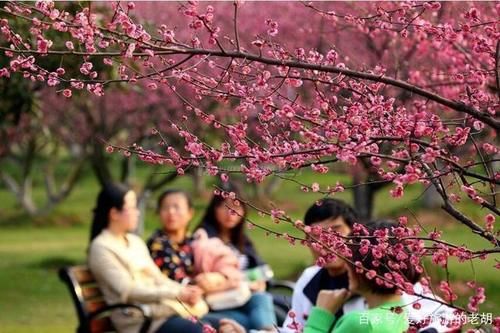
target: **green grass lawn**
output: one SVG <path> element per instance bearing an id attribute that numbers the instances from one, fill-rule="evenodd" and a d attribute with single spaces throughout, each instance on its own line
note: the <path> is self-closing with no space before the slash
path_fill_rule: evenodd
<path id="1" fill-rule="evenodd" d="M 68 292 L 57 276 L 57 267 L 84 262 L 88 238 L 89 223 L 98 185 L 88 173 L 66 202 L 47 218 L 31 219 L 19 213 L 19 209 L 10 193 L 0 186 L 0 333 L 18 333 L 31 331 L 53 333 L 74 331 L 76 324 L 76 315 Z M 431 230 L 443 219 L 444 238 L 457 244 L 466 244 L 475 250 L 488 245 L 483 239 L 470 233 L 463 227 L 449 221 L 444 213 L 419 215 L 420 209 L 418 197 L 421 192 L 420 187 L 408 188 L 402 200 L 392 200 L 385 189 L 377 196 L 375 215 L 380 216 L 396 216 L 410 211 L 422 217 L 422 222 L 427 229 Z M 308 250 L 299 246 L 291 246 L 284 240 L 267 237 L 258 229 L 249 231 L 260 253 L 271 264 L 278 278 L 294 277 L 312 261 Z M 484 261 L 476 261 L 473 265 L 450 262 L 450 277 L 457 281 L 466 281 L 475 275 L 480 283 L 486 286 L 488 300 L 482 311 L 500 313 L 500 284 L 497 271 L 491 267 L 500 257 L 496 256 Z M 320 196 L 313 193 L 303 193 L 297 190 L 296 185 L 288 182 L 282 184 L 273 199 L 276 204 L 287 209 L 293 218 L 301 218 L 305 209 Z M 296 178 L 308 185 L 315 181 L 321 184 L 335 184 L 337 180 L 347 181 L 346 176 L 324 175 L 305 173 Z M 275 223 L 251 213 L 252 220 L 281 232 L 294 232 L 289 225 Z M 145 237 L 157 226 L 157 220 L 153 213 L 154 197 L 148 207 Z M 192 184 L 188 177 L 180 177 L 173 186 L 191 190 Z M 194 220 L 197 222 L 207 199 L 196 199 L 195 204 L 198 213 Z M 484 213 L 465 206 L 466 211 L 479 219 Z M 147 170 L 138 167 L 137 177 L 143 177 Z M 43 193 L 36 185 L 35 192 L 38 198 L 43 199 Z M 428 265 L 433 274 L 440 276 L 445 274 Z M 339 198 L 350 200 L 350 193 L 340 193 Z M 431 215 L 431 223 L 425 216 Z"/>

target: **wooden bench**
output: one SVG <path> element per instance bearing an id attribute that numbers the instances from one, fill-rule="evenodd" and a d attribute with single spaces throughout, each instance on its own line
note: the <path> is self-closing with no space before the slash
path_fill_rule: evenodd
<path id="1" fill-rule="evenodd" d="M 87 266 L 82 265 L 80 266 L 67 267 L 59 269 L 59 277 L 67 286 L 71 294 L 78 317 L 79 323 L 76 333 L 93 333 L 116 332 L 110 318 L 111 310 L 118 309 L 128 310 L 133 309 L 137 309 L 142 313 L 144 320 L 139 333 L 146 333 L 151 323 L 151 318 L 145 315 L 144 310 L 138 305 L 121 303 L 119 304 L 107 305 L 100 290 L 97 285 L 94 277 Z"/>
<path id="2" fill-rule="evenodd" d="M 75 266 L 62 268 L 59 271 L 59 277 L 67 286 L 70 292 L 78 316 L 79 324 L 77 329 L 77 333 L 91 333 L 116 332 L 110 319 L 110 311 L 116 309 L 138 309 L 144 315 L 144 322 L 139 333 L 147 333 L 152 319 L 145 315 L 144 311 L 139 305 L 122 303 L 120 304 L 107 305 L 104 300 L 101 292 L 97 285 L 94 277 L 86 265 Z M 268 284 L 268 291 L 272 294 L 275 311 L 278 321 L 278 327 L 282 324 L 290 307 L 291 295 L 295 283 L 288 281 L 271 280 Z"/>

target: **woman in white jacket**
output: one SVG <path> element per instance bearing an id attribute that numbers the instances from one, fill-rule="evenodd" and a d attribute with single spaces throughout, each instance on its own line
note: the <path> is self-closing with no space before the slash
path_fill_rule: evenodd
<path id="1" fill-rule="evenodd" d="M 135 193 L 122 185 L 110 184 L 104 187 L 98 197 L 92 226 L 91 239 L 88 256 L 88 264 L 108 304 L 125 302 L 142 304 L 149 309 L 153 319 L 150 332 L 164 333 L 189 332 L 202 333 L 203 329 L 201 325 L 179 315 L 179 308 L 189 307 L 194 315 L 202 316 L 209 311 L 202 299 L 202 291 L 197 286 L 184 286 L 165 277 L 151 259 L 149 252 L 143 240 L 130 232 L 136 228 L 139 212 L 136 205 L 137 201 Z M 129 333 L 138 332 L 141 325 L 141 317 L 132 311 L 126 312 L 115 310 L 111 317 L 113 323 L 119 332 Z"/>

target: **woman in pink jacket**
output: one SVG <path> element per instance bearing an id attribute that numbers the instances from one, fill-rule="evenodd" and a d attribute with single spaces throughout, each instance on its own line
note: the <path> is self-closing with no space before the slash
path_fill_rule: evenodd
<path id="1" fill-rule="evenodd" d="M 162 225 L 149 239 L 147 243 L 153 260 L 165 276 L 185 284 L 189 283 L 199 286 L 208 293 L 228 289 L 232 289 L 239 285 L 244 279 L 239 266 L 239 262 L 233 251 L 217 238 L 208 238 L 204 232 L 194 236 L 188 234 L 188 225 L 194 214 L 192 201 L 186 192 L 178 190 L 168 190 L 159 197 L 158 204 L 158 212 Z M 208 316 L 218 316 L 234 319 L 247 329 L 266 330 L 273 331 L 276 323 L 272 302 L 258 294 L 248 294 L 249 300 L 240 306 L 226 310 L 212 311 Z"/>

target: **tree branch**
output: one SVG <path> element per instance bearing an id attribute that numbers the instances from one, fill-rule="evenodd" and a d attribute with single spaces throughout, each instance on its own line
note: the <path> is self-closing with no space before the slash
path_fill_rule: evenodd
<path id="1" fill-rule="evenodd" d="M 237 21 L 238 13 L 238 4 L 235 0 L 233 3 L 234 9 L 234 30 L 236 43 L 237 51 L 240 51 L 240 46 L 238 30 L 238 25 Z"/>
<path id="2" fill-rule="evenodd" d="M 424 163 L 422 163 L 423 168 L 438 192 L 441 196 L 444 202 L 442 208 L 452 216 L 463 224 L 470 228 L 472 232 L 477 234 L 493 243 L 496 247 L 500 246 L 500 240 L 496 238 L 493 234 L 487 232 L 477 224 L 460 212 L 453 206 L 449 200 L 444 188 L 443 188 L 438 180 L 433 177 L 432 171 L 428 165 Z"/>
<path id="3" fill-rule="evenodd" d="M 205 55 L 226 58 L 231 58 L 244 59 L 270 65 L 279 66 L 285 66 L 294 68 L 340 74 L 353 78 L 357 78 L 386 84 L 406 90 L 413 93 L 459 112 L 468 114 L 470 116 L 487 124 L 497 131 L 500 131 L 500 121 L 488 114 L 480 111 L 471 106 L 459 101 L 451 100 L 437 94 L 404 81 L 380 75 L 319 64 L 313 64 L 301 61 L 293 60 L 285 60 L 275 59 L 240 51 L 225 51 L 191 48 L 171 47 L 157 47 L 158 49 L 154 54 L 161 55 L 187 54 L 190 55 Z M 49 50 L 46 54 L 35 50 L 12 50 L 1 46 L 0 48 L 4 50 L 24 54 L 51 55 L 70 55 L 118 57 L 122 56 L 122 52 L 106 52 L 96 53 L 65 51 L 59 51 Z M 148 54 L 141 52 L 132 54 L 135 56 L 149 56 Z M 93 82 L 106 84 L 107 81 L 97 80 L 89 80 L 89 82 Z M 123 80 L 113 80 L 113 82 L 127 82 L 131 79 L 125 79 Z"/>
<path id="4" fill-rule="evenodd" d="M 496 45 L 495 62 L 495 67 L 497 94 L 500 99 L 500 40 L 498 40 Z"/>

